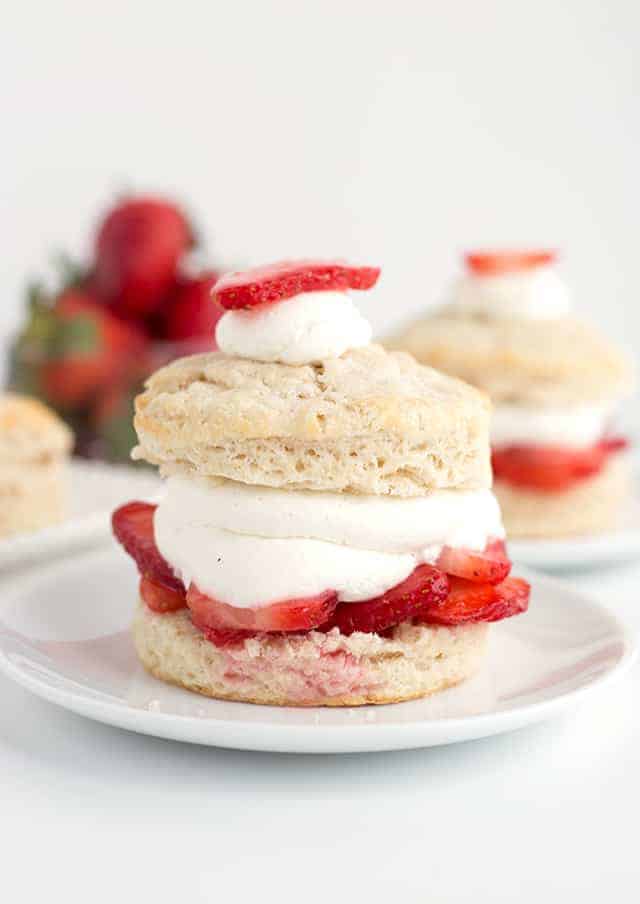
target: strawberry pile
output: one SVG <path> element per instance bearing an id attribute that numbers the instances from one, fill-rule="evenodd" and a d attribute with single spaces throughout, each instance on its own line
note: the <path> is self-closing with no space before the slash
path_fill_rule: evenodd
<path id="1" fill-rule="evenodd" d="M 30 290 L 27 320 L 12 348 L 9 380 L 11 388 L 40 398 L 60 413 L 77 434 L 77 453 L 114 460 L 127 460 L 135 438 L 132 426 L 132 401 L 148 374 L 177 355 L 214 348 L 215 326 L 223 311 L 210 297 L 219 274 L 211 268 L 189 273 L 188 257 L 195 244 L 194 231 L 184 211 L 165 199 L 144 196 L 125 198 L 108 211 L 99 224 L 94 238 L 92 258 L 87 266 L 78 267 L 63 259 L 58 290 L 48 291 L 38 285 Z"/>
<path id="2" fill-rule="evenodd" d="M 601 471 L 612 455 L 624 450 L 628 447 L 628 441 L 620 437 L 608 437 L 585 449 L 574 449 L 549 446 L 511 446 L 494 449 L 492 453 L 492 465 L 495 478 L 525 489 L 529 489 L 540 492 L 562 492 L 570 489 L 581 481 L 594 476 Z"/>
<path id="3" fill-rule="evenodd" d="M 420 565 L 402 582 L 377 598 L 360 602 L 339 603 L 336 592 L 328 590 L 316 596 L 288 600 L 259 608 L 238 608 L 205 595 L 193 584 L 187 588 L 177 579 L 155 545 L 153 529 L 154 505 L 133 501 L 116 510 L 111 519 L 115 537 L 135 561 L 141 576 L 140 593 L 147 606 L 154 612 L 165 613 L 188 607 L 193 622 L 212 643 L 225 647 L 261 633 L 318 631 L 327 632 L 336 627 L 344 636 L 359 632 L 383 634 L 402 622 L 413 620 L 417 623 L 447 626 L 496 621 L 527 611 L 530 589 L 525 580 L 509 577 L 510 565 L 503 541 L 494 539 L 483 552 L 444 547 L 435 565 Z"/>

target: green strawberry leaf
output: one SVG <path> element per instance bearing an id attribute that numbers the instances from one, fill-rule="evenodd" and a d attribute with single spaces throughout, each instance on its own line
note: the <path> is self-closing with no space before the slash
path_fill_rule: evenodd
<path id="1" fill-rule="evenodd" d="M 50 347 L 50 357 L 56 359 L 74 357 L 87 357 L 100 349 L 100 333 L 98 325 L 90 315 L 77 314 L 74 318 L 62 321 L 58 319 Z"/>

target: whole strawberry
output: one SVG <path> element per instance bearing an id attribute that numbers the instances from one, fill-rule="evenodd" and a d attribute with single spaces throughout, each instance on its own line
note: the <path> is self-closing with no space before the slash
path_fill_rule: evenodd
<path id="1" fill-rule="evenodd" d="M 96 303 L 93 297 L 84 291 L 70 290 L 59 297 L 49 316 L 49 323 L 40 378 L 44 397 L 53 404 L 67 409 L 88 403 L 97 392 L 122 377 L 122 373 L 134 362 L 138 362 L 145 349 L 145 339 L 132 325 L 122 322 L 107 310 Z"/>
<path id="2" fill-rule="evenodd" d="M 99 296 L 110 304 L 114 311 L 124 318 L 142 317 L 154 313 L 160 306 L 174 283 L 179 259 L 192 242 L 192 232 L 184 215 L 175 205 L 161 199 L 150 197 L 127 198 L 112 210 L 99 227 L 95 244 L 94 284 Z"/>
<path id="3" fill-rule="evenodd" d="M 165 333 L 166 338 L 172 341 L 180 341 L 196 338 L 210 338 L 213 344 L 216 324 L 225 310 L 211 298 L 212 289 L 220 276 L 213 271 L 206 271 L 196 277 L 182 280 L 166 312 Z"/>

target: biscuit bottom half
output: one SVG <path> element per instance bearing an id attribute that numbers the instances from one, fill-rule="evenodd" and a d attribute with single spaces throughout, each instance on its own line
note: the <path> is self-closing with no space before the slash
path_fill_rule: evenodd
<path id="1" fill-rule="evenodd" d="M 234 646 L 221 648 L 208 641 L 193 625 L 187 610 L 165 614 L 154 613 L 140 600 L 133 624 L 133 635 L 137 652 L 145 668 L 156 678 L 210 697 L 259 704 L 287 706 L 351 706 L 393 703 L 419 698 L 459 683 L 477 672 L 486 651 L 488 627 L 485 623 L 453 627 L 431 627 L 405 623 L 396 627 L 389 637 L 360 633 L 344 636 L 336 629 L 326 634 L 314 631 L 292 635 L 261 635 Z"/>
<path id="2" fill-rule="evenodd" d="M 500 504 L 507 536 L 513 538 L 537 538 L 595 534 L 611 529 L 619 522 L 623 506 L 631 488 L 631 470 L 628 456 L 616 455 L 611 457 L 602 470 L 594 476 L 583 480 L 565 491 L 543 492 L 519 487 L 499 479 L 495 479 L 493 488 Z"/>
<path id="3" fill-rule="evenodd" d="M 8 537 L 25 532 L 31 532 L 61 522 L 66 515 L 68 488 L 68 476 L 66 463 L 55 460 L 50 462 L 17 466 L 5 469 L 0 476 L 0 537 Z"/>

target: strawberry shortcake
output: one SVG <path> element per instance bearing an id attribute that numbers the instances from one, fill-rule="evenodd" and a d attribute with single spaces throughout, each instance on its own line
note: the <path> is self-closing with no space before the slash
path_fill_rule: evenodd
<path id="1" fill-rule="evenodd" d="M 615 523 L 630 483 L 626 439 L 612 432 L 612 420 L 618 403 L 632 388 L 632 368 L 624 355 L 590 326 L 572 316 L 569 294 L 555 267 L 556 253 L 549 251 L 473 253 L 466 255 L 466 272 L 455 285 L 452 302 L 415 322 L 389 341 L 386 347 L 407 350 L 422 362 L 467 381 L 489 393 L 494 403 L 491 435 L 494 488 L 502 508 L 505 526 L 509 536 L 536 537 L 586 534 L 605 530 Z"/>
<path id="2" fill-rule="evenodd" d="M 140 442 L 133 455 L 159 466 L 167 488 L 158 506 L 131 501 L 113 514 L 113 533 L 135 561 L 140 574 L 140 599 L 132 631 L 143 666 L 157 678 L 217 698 L 276 705 L 355 705 L 410 700 L 455 684 L 475 673 L 484 655 L 489 623 L 526 611 L 530 586 L 510 574 L 499 508 L 490 488 L 489 403 L 483 393 L 414 361 L 409 355 L 370 344 L 371 330 L 349 295 L 373 287 L 380 271 L 336 262 L 293 261 L 223 277 L 214 288 L 214 298 L 227 310 L 216 327 L 219 351 L 178 360 L 154 374 L 136 403 L 135 425 Z"/>

